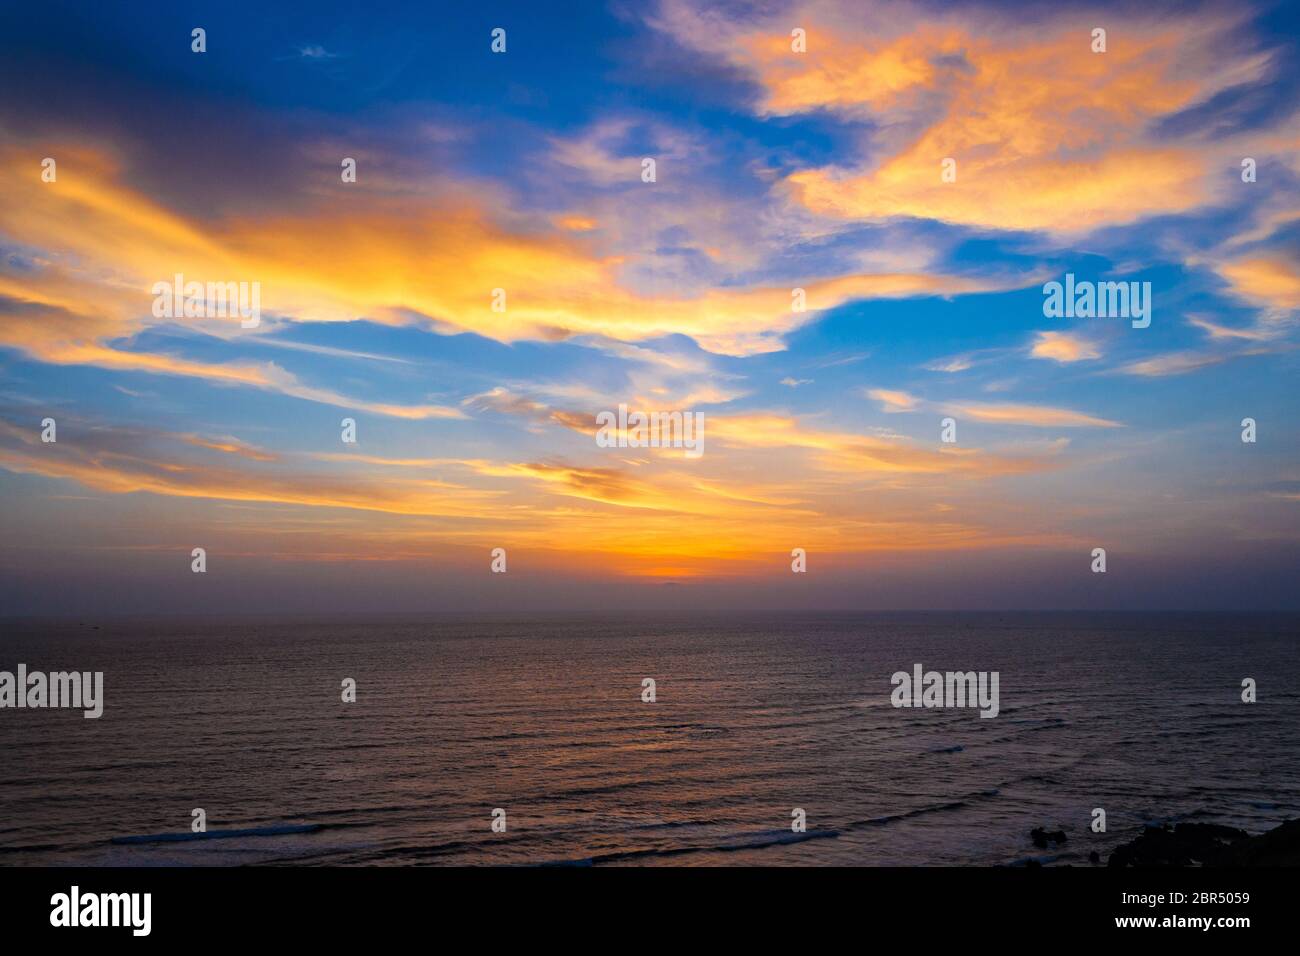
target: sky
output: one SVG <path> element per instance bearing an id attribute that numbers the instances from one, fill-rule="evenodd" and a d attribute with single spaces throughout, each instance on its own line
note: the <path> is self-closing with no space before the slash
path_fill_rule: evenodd
<path id="1" fill-rule="evenodd" d="M 828 609 L 1300 609 L 1300 391 L 1296 386 L 1300 273 L 1300 12 L 1279 3 L 594 2 L 577 4 L 67 4 L 55 1 L 0 9 L 0 615 Z M 596 415 L 619 408 L 703 414 L 705 450 L 599 446 Z M 1066 278 L 1149 287 L 1149 320 L 1045 314 L 1045 286 Z M 184 280 L 257 284 L 260 322 L 223 314 L 159 315 L 155 284 Z"/>

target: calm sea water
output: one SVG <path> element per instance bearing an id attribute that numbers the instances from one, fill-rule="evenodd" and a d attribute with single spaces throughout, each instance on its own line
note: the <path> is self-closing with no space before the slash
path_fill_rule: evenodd
<path id="1" fill-rule="evenodd" d="M 105 715 L 88 721 L 78 711 L 0 710 L 0 864 L 223 864 L 994 864 L 1036 859 L 1078 863 L 1131 837 L 1147 822 L 1184 819 L 1224 822 L 1257 832 L 1300 813 L 1300 619 L 1294 616 L 1018 614 L 773 615 L 759 619 L 341 623 L 337 622 L 67 623 L 0 622 L 0 669 L 105 671 Z M 968 710 L 892 708 L 890 674 L 919 662 L 927 669 L 1000 671 L 1001 713 L 992 720 Z M 179 842 L 152 837 L 189 834 L 193 807 L 207 813 L 208 830 L 241 835 Z M 1064 827 L 1070 839 L 1060 850 L 1035 850 L 1029 830 Z M 1088 826 L 1094 806 L 1106 808 L 1110 832 L 1094 836 Z M 1258 681 L 1259 703 L 1239 700 L 1244 676 Z M 357 703 L 341 702 L 340 681 L 357 680 Z M 808 832 L 791 833 L 791 811 L 806 810 Z M 657 680 L 657 703 L 640 701 L 645 677 Z M 506 810 L 507 832 L 491 831 L 493 808 Z"/>

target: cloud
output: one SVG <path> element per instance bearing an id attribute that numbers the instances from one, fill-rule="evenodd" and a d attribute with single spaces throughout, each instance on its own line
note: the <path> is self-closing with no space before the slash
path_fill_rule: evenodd
<path id="1" fill-rule="evenodd" d="M 649 118 L 639 119 L 628 116 L 609 116 L 598 121 L 577 136 L 551 138 L 552 158 L 562 166 L 580 173 L 589 183 L 604 187 L 641 183 L 643 158 L 654 158 L 656 162 L 656 182 L 660 175 L 676 174 L 678 169 L 694 164 L 698 166 L 704 157 L 706 148 L 703 142 L 679 129 Z"/>
<path id="2" fill-rule="evenodd" d="M 963 355 L 944 359 L 940 359 L 924 366 L 926 370 L 939 372 L 954 373 L 968 370 L 973 367 L 974 362 L 970 355 Z"/>
<path id="3" fill-rule="evenodd" d="M 1233 356 L 1227 353 L 1214 353 L 1190 351 L 1183 351 L 1165 354 L 1125 364 L 1117 370 L 1122 373 L 1142 377 L 1164 377 L 1183 374 L 1222 363 Z"/>
<path id="4" fill-rule="evenodd" d="M 555 218 L 555 224 L 562 229 L 575 232 L 588 232 L 598 228 L 598 224 L 595 220 L 588 217 L 577 215 L 566 215 Z"/>
<path id="5" fill-rule="evenodd" d="M 1003 348 L 986 348 L 937 359 L 922 366 L 923 370 L 953 374 L 968 370 L 977 366 L 983 365 L 1002 357 L 1012 354 L 1014 350 Z"/>
<path id="6" fill-rule="evenodd" d="M 1043 467 L 1041 462 L 1022 458 L 992 455 L 973 448 L 945 448 L 938 450 L 922 447 L 902 437 L 889 438 L 829 430 L 812 426 L 796 417 L 769 412 L 757 412 L 739 415 L 715 416 L 708 423 L 710 440 L 732 448 L 801 448 L 814 453 L 815 461 L 825 469 L 862 476 L 963 474 L 973 477 L 990 477 L 1035 471 Z"/>
<path id="7" fill-rule="evenodd" d="M 858 352 L 845 356 L 833 355 L 826 360 L 817 363 L 812 367 L 820 369 L 843 366 L 856 363 L 870 357 L 871 352 Z"/>
<path id="8" fill-rule="evenodd" d="M 1119 371 L 1146 377 L 1160 377 L 1186 373 L 1241 357 L 1264 355 L 1291 350 L 1296 347 L 1290 339 L 1296 329 L 1300 305 L 1300 244 L 1284 230 L 1294 218 L 1294 212 L 1277 212 L 1264 215 L 1262 225 L 1226 241 L 1208 256 L 1191 256 L 1188 265 L 1209 267 L 1226 283 L 1228 294 L 1254 308 L 1253 321 L 1245 325 L 1226 325 L 1200 314 L 1188 314 L 1187 322 L 1207 335 L 1211 349 L 1170 353 L 1123 366 Z"/>
<path id="9" fill-rule="evenodd" d="M 195 446 L 240 456 L 256 461 L 268 462 L 277 460 L 277 456 L 271 453 L 248 444 L 236 438 L 229 436 L 218 438 L 208 438 L 197 435 L 184 435 L 181 439 Z"/>
<path id="10" fill-rule="evenodd" d="M 1258 254 L 1227 262 L 1218 267 L 1218 271 L 1228 282 L 1233 294 L 1263 308 L 1283 313 L 1289 313 L 1300 309 L 1300 246 L 1279 249 L 1270 254 Z"/>
<path id="11" fill-rule="evenodd" d="M 466 407 L 477 410 L 487 410 L 502 414 L 523 417 L 539 423 L 560 425 L 569 429 L 594 435 L 597 430 L 594 414 L 554 408 L 527 396 L 513 392 L 504 387 L 498 386 L 488 391 L 465 399 L 463 403 Z"/>
<path id="12" fill-rule="evenodd" d="M 1101 353 L 1095 344 L 1079 336 L 1067 333 L 1039 331 L 1029 353 L 1034 357 L 1049 359 L 1062 363 L 1069 363 L 1100 358 Z"/>
<path id="13" fill-rule="evenodd" d="M 1039 427 L 1121 427 L 1120 423 L 1072 410 L 1040 405 L 1009 403 L 986 403 L 966 401 L 944 402 L 928 402 L 906 392 L 881 389 L 866 390 L 867 396 L 880 402 L 885 412 L 905 412 L 926 409 L 941 409 L 945 413 L 991 424 L 1024 425 Z"/>
<path id="14" fill-rule="evenodd" d="M 880 402 L 885 412 L 904 412 L 916 410 L 920 403 L 919 399 L 903 391 L 880 389 L 869 389 L 866 393 L 868 397 Z"/>
<path id="15" fill-rule="evenodd" d="M 120 494 L 145 492 L 164 496 L 358 510 L 411 515 L 472 517 L 488 508 L 499 495 L 489 490 L 417 480 L 372 480 L 350 475 L 325 475 L 281 466 L 272 471 L 229 465 L 216 460 L 186 456 L 183 449 L 190 447 L 261 464 L 278 458 L 248 454 L 245 447 L 222 448 L 184 436 L 122 428 L 88 427 L 77 429 L 77 439 L 44 446 L 32 432 L 0 419 L 0 467 L 16 472 L 73 480 L 88 488 Z"/>
<path id="16" fill-rule="evenodd" d="M 586 238 L 549 226 L 506 226 L 497 220 L 493 197 L 467 189 L 416 196 L 343 191 L 300 199 L 297 211 L 269 208 L 256 215 L 193 221 L 133 188 L 108 154 L 69 147 L 58 183 L 20 181 L 0 211 L 0 231 L 51 253 L 46 268 L 0 273 L 0 294 L 28 305 L 0 330 L 0 342 L 47 361 L 147 365 L 150 360 L 117 356 L 103 343 L 138 333 L 152 324 L 150 287 L 179 273 L 191 279 L 259 282 L 262 311 L 285 321 L 348 321 L 363 317 L 399 325 L 432 316 L 441 330 L 469 331 L 501 342 L 558 341 L 586 334 L 629 343 L 684 334 L 712 352 L 740 356 L 780 350 L 785 335 L 814 320 L 819 312 L 856 300 L 961 295 L 1022 287 L 1029 279 L 1013 274 L 973 277 L 924 272 L 863 273 L 806 278 L 808 312 L 793 311 L 789 285 L 730 285 L 682 295 L 640 293 L 620 282 L 620 260 L 602 255 Z M 183 374 L 233 381 L 246 372 L 189 366 Z M 0 148 L 0 163 L 19 162 L 24 152 L 17 145 Z M 505 311 L 493 310 L 494 289 L 505 290 Z"/>
<path id="17" fill-rule="evenodd" d="M 1188 315 L 1188 323 L 1203 330 L 1214 340 L 1231 340 L 1266 341 L 1275 336 L 1269 332 L 1258 328 L 1244 327 L 1230 327 L 1215 323 L 1202 317 Z"/>
<path id="18" fill-rule="evenodd" d="M 961 416 L 985 423 L 1025 425 L 1037 427 L 1122 427 L 1120 423 L 1072 410 L 1053 407 L 1027 404 L 958 402 L 945 405 L 945 410 L 954 415 Z"/>
<path id="19" fill-rule="evenodd" d="M 1201 10 L 1195 18 L 1124 17 L 1123 29 L 1112 29 L 1105 54 L 1090 51 L 1091 22 L 1068 9 L 1044 13 L 1028 23 L 990 4 L 942 11 L 921 3 L 889 3 L 867 8 L 853 2 L 810 2 L 735 16 L 685 0 L 667 0 L 649 21 L 684 45 L 724 59 L 753 78 L 761 92 L 754 109 L 759 115 L 782 116 L 826 111 L 869 125 L 857 162 L 799 170 L 785 179 L 796 200 L 813 213 L 837 219 L 862 220 L 913 217 L 976 227 L 1075 234 L 1164 214 L 1187 212 L 1213 202 L 1221 191 L 1209 173 L 1219 165 L 1211 153 L 1229 154 L 1226 144 L 1160 142 L 1149 130 L 1236 85 L 1261 81 L 1274 67 L 1271 54 L 1226 41 L 1242 17 L 1239 13 Z M 808 30 L 808 53 L 796 56 L 789 49 L 789 26 L 794 22 Z M 940 162 L 956 159 L 956 182 L 941 181 Z"/>

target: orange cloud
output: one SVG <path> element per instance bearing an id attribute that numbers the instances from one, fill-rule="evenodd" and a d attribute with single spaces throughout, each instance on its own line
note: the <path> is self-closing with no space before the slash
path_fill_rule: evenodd
<path id="1" fill-rule="evenodd" d="M 490 202 L 466 190 L 452 198 L 369 195 L 344 191 L 294 214 L 215 219 L 200 226 L 128 186 L 107 153 L 61 146 L 58 182 L 21 177 L 0 211 L 0 232 L 43 253 L 36 268 L 0 276 L 0 293 L 22 306 L 9 310 L 1 341 L 45 361 L 164 372 L 289 390 L 286 376 L 255 368 L 206 365 L 112 349 L 104 343 L 133 335 L 153 323 L 151 285 L 179 273 L 191 280 L 259 282 L 263 314 L 320 321 L 368 319 L 407 324 L 414 312 L 437 323 L 507 342 L 525 339 L 552 341 L 580 334 L 627 342 L 673 334 L 688 335 L 712 351 L 740 355 L 779 349 L 781 337 L 825 310 L 855 299 L 958 294 L 999 290 L 1024 283 L 1014 278 L 987 280 L 909 272 L 868 273 L 806 280 L 808 311 L 795 312 L 789 287 L 716 289 L 692 297 L 644 296 L 619 284 L 617 260 L 602 258 L 571 232 L 507 230 L 493 222 Z M 447 411 L 374 406 L 376 412 L 404 417 L 438 417 Z M 18 166 L 28 155 L 17 144 L 0 148 L 0 163 Z M 295 385 L 301 397 L 332 401 L 332 396 Z M 504 290 L 504 311 L 493 310 L 494 290 Z M 258 334 L 241 332 L 231 320 L 226 334 Z"/>
<path id="2" fill-rule="evenodd" d="M 1073 334 L 1047 331 L 1038 332 L 1030 353 L 1033 357 L 1050 359 L 1062 363 L 1067 363 L 1100 358 L 1101 353 L 1094 343 Z"/>
<path id="3" fill-rule="evenodd" d="M 797 202 L 821 216 L 862 220 L 915 217 L 981 227 L 1073 233 L 1198 208 L 1217 196 L 1210 175 L 1218 149 L 1152 143 L 1147 133 L 1156 122 L 1212 97 L 1222 90 L 1266 76 L 1271 58 L 1225 44 L 1235 24 L 1230 14 L 1202 12 L 1180 20 L 1127 17 L 1110 28 L 1106 53 L 1091 51 L 1091 22 L 1067 12 L 1047 15 L 1028 27 L 991 8 L 940 10 L 906 2 L 864 9 L 859 3 L 810 1 L 765 18 L 728 21 L 725 16 L 674 0 L 654 22 L 683 41 L 725 58 L 755 77 L 762 90 L 759 113 L 782 115 L 823 110 L 877 122 L 877 130 L 862 151 L 873 158 L 857 166 L 803 170 L 787 178 Z M 791 22 L 808 29 L 808 53 L 792 54 L 788 37 Z M 941 180 L 941 162 L 955 159 L 956 181 Z"/>
<path id="4" fill-rule="evenodd" d="M 747 415 L 716 416 L 707 422 L 710 440 L 735 448 L 802 448 L 814 452 L 816 463 L 831 472 L 849 472 L 863 479 L 896 475 L 937 475 L 957 473 L 970 477 L 990 477 L 1019 474 L 1052 466 L 1041 459 L 998 456 L 973 448 L 927 448 L 902 438 L 886 438 L 812 428 L 795 417 L 771 413 L 756 413 Z"/>
<path id="5" fill-rule="evenodd" d="M 438 542 L 544 550 L 559 564 L 607 573 L 665 576 L 680 574 L 721 576 L 752 572 L 771 555 L 787 554 L 792 540 L 825 554 L 885 550 L 970 548 L 1021 537 L 1013 532 L 958 520 L 949 512 L 938 512 L 919 481 L 942 482 L 947 474 L 987 479 L 1058 467 L 1042 456 L 1012 457 L 969 449 L 931 449 L 905 441 L 815 429 L 788 415 L 764 414 L 711 419 L 707 424 L 718 444 L 698 462 L 656 458 L 633 470 L 612 454 L 605 464 L 441 458 L 401 458 L 345 453 L 270 455 L 241 440 L 75 426 L 57 445 L 40 443 L 36 430 L 0 422 L 0 468 L 72 481 L 102 492 L 207 500 L 258 508 L 248 530 L 250 547 L 261 553 L 294 553 L 311 560 L 397 559 L 438 551 Z M 891 502 L 889 520 L 878 517 L 883 495 Z M 318 460 L 332 467 L 327 475 L 310 467 Z M 806 455 L 772 454 L 779 449 L 805 451 Z"/>
<path id="6" fill-rule="evenodd" d="M 1300 309 L 1300 251 L 1283 249 L 1276 252 L 1259 254 L 1229 262 L 1220 266 L 1218 271 L 1229 283 L 1233 293 L 1259 306 L 1283 312 L 1290 312 Z"/>
<path id="7" fill-rule="evenodd" d="M 211 439 L 196 435 L 183 436 L 183 440 L 197 447 L 205 448 L 243 457 L 257 461 L 269 462 L 277 460 L 277 456 L 247 444 L 235 438 Z"/>
<path id="8" fill-rule="evenodd" d="M 880 402 L 886 412 L 902 412 L 916 410 L 920 403 L 917 398 L 903 391 L 880 389 L 870 389 L 867 393 L 868 397 Z"/>
<path id="9" fill-rule="evenodd" d="M 946 410 L 953 414 L 992 424 L 1013 424 L 1045 427 L 1122 427 L 1121 423 L 1066 409 L 1026 404 L 965 402 L 946 405 Z"/>
<path id="10" fill-rule="evenodd" d="M 482 513 L 498 496 L 497 492 L 460 485 L 449 492 L 445 484 L 416 480 L 379 482 L 303 471 L 240 469 L 210 461 L 180 458 L 166 443 L 174 436 L 141 436 L 135 433 L 102 431 L 76 440 L 43 445 L 30 433 L 0 420 L 0 465 L 8 470 L 73 480 L 89 488 L 120 494 L 144 492 L 166 496 L 360 510 L 409 515 L 472 517 Z M 179 436 L 185 444 L 210 447 L 187 436 Z"/>
<path id="11" fill-rule="evenodd" d="M 597 228 L 598 224 L 595 220 L 588 217 L 577 215 L 562 216 L 557 218 L 556 223 L 560 228 L 571 231 L 578 232 L 585 232 L 593 230 Z"/>

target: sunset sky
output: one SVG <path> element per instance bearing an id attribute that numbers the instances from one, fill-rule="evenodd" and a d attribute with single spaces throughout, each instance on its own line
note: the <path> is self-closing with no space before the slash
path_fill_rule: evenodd
<path id="1" fill-rule="evenodd" d="M 0 614 L 815 608 L 1300 608 L 1300 116 L 1300 14 L 1282 4 L 725 3 L 620 1 L 552 4 L 4 4 L 0 26 Z M 619 407 L 703 412 L 706 453 L 596 446 L 595 414 Z M 1151 283 L 1151 327 L 1116 318 L 1045 318 L 1042 286 L 1071 272 L 1080 280 Z M 154 317 L 152 287 L 178 273 L 197 281 L 260 283 L 261 320 Z M 791 548 L 807 549 L 808 574 L 791 574 Z M 192 548 L 207 549 L 207 574 L 190 572 Z M 508 573 L 489 572 L 495 547 L 507 549 Z M 1107 574 L 1090 572 L 1095 547 L 1107 549 Z M 341 442 L 341 419 L 356 419 L 357 443 Z M 206 29 L 207 53 L 191 52 L 192 28 Z M 356 183 L 341 181 L 342 158 L 357 159 Z M 57 420 L 57 443 L 41 442 L 43 418 Z M 1257 420 L 1258 442 L 1241 442 L 1244 417 Z M 806 30 L 807 53 L 791 51 L 792 29 Z M 956 420 L 957 442 L 939 441 L 946 417 Z M 656 159 L 656 182 L 642 182 L 642 159 Z M 506 53 L 490 50 L 495 27 L 506 30 Z M 1106 29 L 1106 53 L 1091 51 L 1095 27 Z M 956 159 L 956 182 L 941 181 L 943 159 Z M 1243 158 L 1255 159 L 1256 182 L 1242 182 Z"/>

